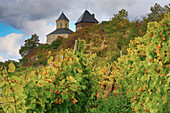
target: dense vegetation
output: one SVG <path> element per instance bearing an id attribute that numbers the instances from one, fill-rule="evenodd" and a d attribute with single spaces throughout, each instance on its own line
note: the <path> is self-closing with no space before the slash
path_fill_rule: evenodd
<path id="1" fill-rule="evenodd" d="M 169 110 L 168 105 L 169 107 L 169 86 L 170 78 L 169 80 L 170 74 L 170 50 L 169 52 L 170 44 L 169 46 L 170 38 L 170 13 L 167 13 L 160 23 L 156 23 L 158 22 L 152 22 L 148 24 L 148 28 L 146 34 L 142 37 L 138 37 L 131 41 L 129 45 L 128 52 L 128 54 L 123 56 L 123 57 L 118 59 L 118 62 L 113 63 L 113 68 L 112 75 L 118 77 L 117 81 L 119 84 L 119 90 L 122 92 L 126 91 L 126 93 L 127 97 L 131 99 L 131 103 L 132 111 L 141 112 L 150 112 L 155 113 L 160 112 L 158 113 L 168 112 Z"/>
<path id="2" fill-rule="evenodd" d="M 170 24 L 170 10 L 169 6 L 162 7 L 158 4 L 155 4 L 155 6 L 151 8 L 151 12 L 141 20 L 136 20 L 130 21 L 128 18 L 128 12 L 123 9 L 116 14 L 114 16 L 110 21 L 101 23 L 92 27 L 87 27 L 75 33 L 66 39 L 61 37 L 50 45 L 40 44 L 32 49 L 29 49 L 27 55 L 24 54 L 24 56 L 18 69 L 18 63 L 6 62 L 6 65 L 0 68 L 0 87 L 2 87 L 2 93 L 3 97 L 0 97 L 0 102 L 3 102 L 2 111 L 7 113 L 12 111 L 17 113 L 24 112 L 50 112 L 61 113 L 76 112 L 92 112 L 97 113 L 101 112 L 105 113 L 120 112 L 142 112 L 160 113 L 169 111 L 169 90 L 170 53 L 169 49 Z M 80 38 L 78 41 L 78 50 L 73 49 L 76 38 Z M 120 52 L 121 50 L 124 56 L 120 57 Z"/>

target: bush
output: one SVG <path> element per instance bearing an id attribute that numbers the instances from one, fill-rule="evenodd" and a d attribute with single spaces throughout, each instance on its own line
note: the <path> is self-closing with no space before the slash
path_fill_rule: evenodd
<path id="1" fill-rule="evenodd" d="M 154 22 L 149 23 L 148 25 L 147 34 L 142 37 L 138 37 L 134 40 L 129 43 L 130 47 L 128 50 L 128 54 L 123 56 L 123 57 L 118 59 L 118 62 L 115 62 L 115 67 L 113 70 L 111 75 L 113 75 L 117 77 L 117 81 L 119 84 L 119 91 L 122 92 L 126 92 L 127 97 L 131 99 L 131 101 L 132 111 L 139 112 L 150 112 L 155 113 L 160 112 L 160 113 L 164 112 L 168 112 L 169 104 L 169 78 L 170 74 L 169 73 L 170 51 L 168 50 L 170 47 L 169 43 L 170 27 L 170 13 L 167 13 L 160 23 Z"/>
<path id="2" fill-rule="evenodd" d="M 74 51 L 69 49 L 65 50 L 61 50 L 58 55 L 54 59 L 51 55 L 45 67 L 41 66 L 37 68 L 31 68 L 33 67 L 28 68 L 26 72 L 24 71 L 21 77 L 15 76 L 15 67 L 11 64 L 13 66 L 9 66 L 8 72 L 2 68 L 0 71 L 1 76 L 0 77 L 0 83 L 1 81 L 0 87 L 2 87 L 2 93 L 3 97 L 1 101 L 4 103 L 2 107 L 5 112 L 12 112 L 10 111 L 17 112 L 38 112 L 45 113 L 43 112 L 56 113 L 81 112 L 85 112 L 91 107 L 91 103 L 95 100 L 95 96 L 96 92 L 100 89 L 98 83 L 101 80 L 97 73 L 98 69 L 93 67 L 93 59 L 95 55 L 85 54 L 85 41 L 79 40 L 78 50 Z M 6 79 L 2 80 L 3 77 L 6 77 Z M 9 104 L 10 102 L 10 106 L 8 106 Z"/>
<path id="3" fill-rule="evenodd" d="M 91 112 L 96 113 L 130 113 L 132 112 L 131 109 L 130 99 L 126 97 L 126 96 L 125 92 L 124 94 L 117 94 L 109 95 L 108 98 L 99 98 L 96 103 L 96 108 L 93 108 L 91 111 Z"/>
<path id="4" fill-rule="evenodd" d="M 57 38 L 57 40 L 53 41 L 51 44 L 52 49 L 57 49 L 62 43 L 63 39 L 64 38 L 61 37 Z"/>
<path id="5" fill-rule="evenodd" d="M 40 59 L 42 58 L 41 52 L 38 52 L 38 54 L 37 58 Z"/>
<path id="6" fill-rule="evenodd" d="M 51 45 L 41 44 L 39 44 L 39 48 L 42 50 L 43 49 L 50 49 L 51 47 Z"/>

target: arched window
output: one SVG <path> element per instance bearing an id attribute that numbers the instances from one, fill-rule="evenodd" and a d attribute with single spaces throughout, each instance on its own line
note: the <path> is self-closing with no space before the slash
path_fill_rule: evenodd
<path id="1" fill-rule="evenodd" d="M 60 28 L 62 28 L 62 23 L 60 23 Z"/>
<path id="2" fill-rule="evenodd" d="M 65 28 L 67 28 L 67 22 L 65 25 Z"/>

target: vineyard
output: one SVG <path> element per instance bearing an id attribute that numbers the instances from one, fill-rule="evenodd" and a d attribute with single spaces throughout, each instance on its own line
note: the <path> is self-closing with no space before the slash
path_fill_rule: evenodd
<path id="1" fill-rule="evenodd" d="M 74 49 L 70 49 L 60 50 L 56 56 L 52 56 L 50 50 L 47 56 L 48 58 L 47 65 L 43 66 L 23 68 L 23 67 L 17 69 L 12 61 L 7 67 L 0 67 L 0 85 L 1 89 L 0 92 L 2 95 L 0 98 L 0 112 L 5 113 L 78 113 L 84 112 L 91 113 L 117 113 L 121 112 L 126 113 L 134 112 L 145 113 L 168 113 L 169 111 L 170 71 L 170 13 L 166 13 L 161 22 L 148 22 L 146 34 L 142 37 L 137 37 L 133 40 L 130 41 L 129 46 L 127 50 L 127 54 L 120 57 L 115 61 L 110 64 L 103 66 L 99 66 L 95 65 L 97 54 L 86 53 L 86 41 L 79 39 L 78 44 Z"/>

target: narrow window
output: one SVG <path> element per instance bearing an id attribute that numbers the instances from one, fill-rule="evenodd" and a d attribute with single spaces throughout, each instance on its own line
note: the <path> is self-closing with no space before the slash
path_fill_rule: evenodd
<path id="1" fill-rule="evenodd" d="M 67 22 L 65 25 L 65 28 L 67 28 Z"/>
<path id="2" fill-rule="evenodd" d="M 60 23 L 60 28 L 62 28 L 62 23 Z"/>

